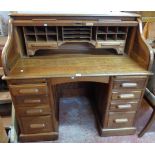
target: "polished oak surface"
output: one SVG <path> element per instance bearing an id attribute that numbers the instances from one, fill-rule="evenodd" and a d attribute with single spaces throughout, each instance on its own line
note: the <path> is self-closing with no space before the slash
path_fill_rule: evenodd
<path id="1" fill-rule="evenodd" d="M 38 57 L 32 58 L 27 58 L 19 59 L 8 76 L 4 78 L 10 79 L 18 78 L 20 79 L 25 78 L 54 77 L 67 77 L 79 75 L 80 76 L 96 76 L 94 75 L 100 76 L 104 75 L 108 76 L 113 75 L 130 75 L 134 74 L 135 75 L 150 74 L 150 72 L 145 70 L 130 58 L 126 56 L 121 56 L 107 55 L 109 56 L 101 55 L 95 55 L 74 54 L 70 54 L 66 55 L 55 55 L 42 58 Z"/>

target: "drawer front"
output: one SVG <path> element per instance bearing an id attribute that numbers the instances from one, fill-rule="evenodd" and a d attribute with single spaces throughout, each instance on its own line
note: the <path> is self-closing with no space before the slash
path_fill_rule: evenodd
<path id="1" fill-rule="evenodd" d="M 42 48 L 46 49 L 51 48 L 57 48 L 58 47 L 57 42 L 52 42 L 52 44 L 47 42 L 43 43 L 27 43 L 27 47 L 33 49 L 34 47 L 34 49 L 39 48 L 43 49 Z"/>
<path id="2" fill-rule="evenodd" d="M 24 107 L 16 108 L 16 110 L 19 116 L 32 116 L 43 115 L 47 115 L 51 114 L 51 111 L 49 106 L 41 106 L 39 107 Z"/>
<path id="3" fill-rule="evenodd" d="M 126 100 L 131 99 L 129 100 L 134 99 L 139 99 L 141 96 L 142 92 L 140 91 L 113 91 L 112 94 L 112 99 L 115 100 L 119 99 L 120 100 Z"/>
<path id="4" fill-rule="evenodd" d="M 139 100 L 124 101 L 120 101 L 114 100 L 113 102 L 112 100 L 110 107 L 110 111 L 136 111 L 137 109 L 137 105 L 138 107 Z"/>
<path id="5" fill-rule="evenodd" d="M 113 89 L 143 89 L 144 88 L 146 79 L 131 79 L 133 80 L 129 79 L 130 80 L 125 79 L 127 80 L 114 80 Z"/>
<path id="6" fill-rule="evenodd" d="M 13 103 L 17 106 L 21 107 L 25 106 L 23 107 L 32 106 L 38 106 L 45 105 L 49 105 L 49 99 L 47 95 L 31 95 L 27 96 L 18 96 L 14 97 L 15 99 L 15 103 Z"/>
<path id="7" fill-rule="evenodd" d="M 51 116 L 50 115 L 48 116 L 32 117 L 21 117 L 21 120 L 20 118 L 22 125 L 21 132 L 25 134 L 32 134 L 37 133 L 52 132 L 53 130 L 53 125 Z"/>
<path id="8" fill-rule="evenodd" d="M 109 112 L 108 127 L 109 128 L 120 128 L 129 127 L 133 126 L 134 116 L 135 118 L 135 112 L 129 112 L 125 113 L 121 112 L 123 113 L 119 112 Z"/>
<path id="9" fill-rule="evenodd" d="M 45 84 L 24 84 L 22 85 L 10 85 L 9 87 L 12 94 L 12 95 L 16 96 L 29 95 L 33 94 L 34 96 L 34 94 L 37 95 L 43 94 L 47 94 L 47 85 Z"/>

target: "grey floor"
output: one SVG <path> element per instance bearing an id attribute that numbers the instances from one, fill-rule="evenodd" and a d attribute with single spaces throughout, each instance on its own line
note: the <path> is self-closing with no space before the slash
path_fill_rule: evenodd
<path id="1" fill-rule="evenodd" d="M 128 136 L 122 136 L 104 137 L 100 137 L 98 133 L 94 116 L 91 107 L 87 98 L 83 97 L 77 97 L 73 98 L 66 98 L 61 100 L 60 103 L 60 116 L 59 133 L 59 139 L 55 141 L 52 142 L 57 143 L 128 143 L 130 142 L 135 143 L 139 143 L 143 142 L 147 143 L 148 142 L 152 143 L 155 142 L 155 125 L 153 125 L 149 132 L 142 137 L 143 138 L 139 138 L 138 139 L 137 134 Z M 139 111 L 138 116 L 139 116 L 136 122 L 137 129 L 138 129 L 137 133 L 139 132 L 146 122 L 150 115 L 151 111 L 151 109 L 144 103 L 143 103 L 141 108 Z"/>

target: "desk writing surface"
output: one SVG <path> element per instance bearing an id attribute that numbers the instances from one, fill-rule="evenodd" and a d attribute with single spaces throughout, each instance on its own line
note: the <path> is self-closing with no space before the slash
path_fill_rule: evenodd
<path id="1" fill-rule="evenodd" d="M 141 67 L 135 62 L 130 58 L 126 56 L 110 55 L 100 55 L 80 54 L 58 54 L 56 55 L 40 57 L 24 58 L 19 59 L 13 68 L 10 73 L 6 78 L 11 78 L 11 79 L 15 78 L 19 79 L 26 78 L 31 78 L 62 77 L 68 77 L 73 76 L 77 74 L 81 74 L 83 76 L 102 76 L 123 75 L 142 75 L 149 74 L 151 73 L 147 71 Z"/>

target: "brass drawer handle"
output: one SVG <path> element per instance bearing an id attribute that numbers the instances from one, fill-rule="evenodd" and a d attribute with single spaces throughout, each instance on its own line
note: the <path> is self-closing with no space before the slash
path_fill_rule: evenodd
<path id="1" fill-rule="evenodd" d="M 45 128 L 45 124 L 44 123 L 42 124 L 30 124 L 30 128 L 35 129 Z"/>
<path id="2" fill-rule="evenodd" d="M 31 99 L 27 99 L 23 101 L 25 102 L 23 103 L 41 103 L 41 100 L 39 99 L 33 99 L 35 100 Z"/>
<path id="3" fill-rule="evenodd" d="M 120 94 L 118 97 L 121 99 L 127 99 L 134 98 L 136 96 L 133 94 Z"/>
<path id="4" fill-rule="evenodd" d="M 131 104 L 127 104 L 125 105 L 117 105 L 117 108 L 120 109 L 130 109 L 132 107 Z"/>
<path id="5" fill-rule="evenodd" d="M 114 122 L 117 123 L 127 123 L 128 121 L 128 119 L 127 118 L 124 118 L 120 119 L 115 119 Z"/>
<path id="6" fill-rule="evenodd" d="M 24 94 L 37 93 L 39 92 L 39 89 L 35 88 L 29 89 L 31 88 L 27 89 L 21 89 L 20 88 L 19 93 Z"/>
<path id="7" fill-rule="evenodd" d="M 43 110 L 41 109 L 29 109 L 31 110 L 27 110 L 26 113 L 29 114 L 39 114 L 43 112 Z"/>
<path id="8" fill-rule="evenodd" d="M 121 87 L 126 88 L 133 88 L 137 87 L 137 83 L 123 83 L 122 82 Z"/>

